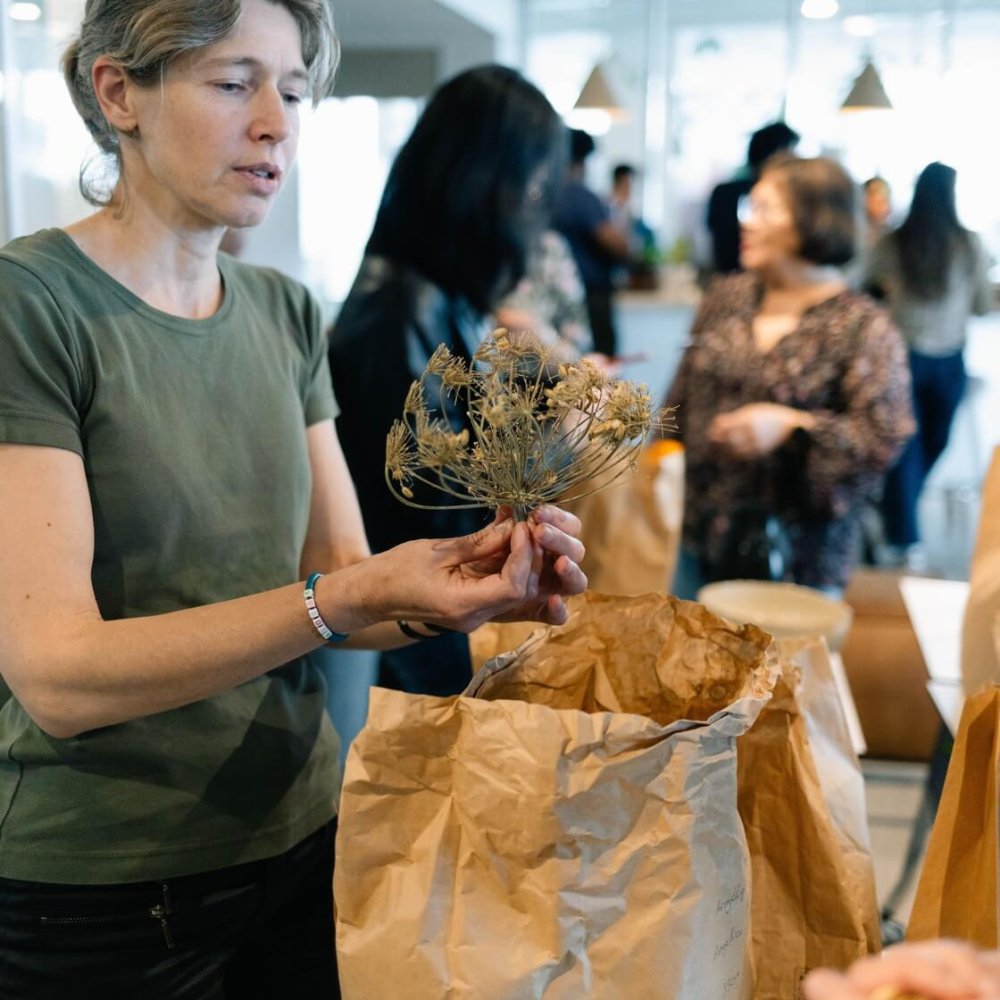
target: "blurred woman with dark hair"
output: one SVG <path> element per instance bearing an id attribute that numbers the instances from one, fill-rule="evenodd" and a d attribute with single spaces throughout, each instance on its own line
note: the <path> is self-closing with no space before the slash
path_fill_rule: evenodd
<path id="1" fill-rule="evenodd" d="M 918 178 L 907 217 L 898 229 L 886 235 L 874 248 L 864 285 L 884 297 L 908 348 L 917 432 L 887 476 L 883 504 L 884 525 L 890 558 L 901 562 L 916 555 L 913 548 L 920 542 L 916 508 L 927 476 L 947 445 L 952 421 L 966 388 L 966 376 L 963 353 L 970 314 L 982 315 L 990 309 L 992 293 L 988 277 L 988 261 L 979 238 L 960 224 L 955 204 L 956 170 L 937 161 L 926 166 Z"/>
<path id="2" fill-rule="evenodd" d="M 678 406 L 680 433 L 687 453 L 683 540 L 674 592 L 692 599 L 703 582 L 741 576 L 785 579 L 833 592 L 843 589 L 859 555 L 859 510 L 912 428 L 903 344 L 882 310 L 870 300 L 847 289 L 839 269 L 853 257 L 855 242 L 856 191 L 850 177 L 835 161 L 782 155 L 769 160 L 741 209 L 741 263 L 746 273 L 719 278 L 707 292 L 667 403 Z M 750 532 L 758 532 L 763 547 L 774 544 L 757 565 L 751 565 Z"/>
<path id="3" fill-rule="evenodd" d="M 385 438 L 394 419 L 401 415 L 406 393 L 440 343 L 468 361 L 490 328 L 490 313 L 524 276 L 529 252 L 547 224 L 552 187 L 562 175 L 567 143 L 565 128 L 544 95 L 515 71 L 494 64 L 465 71 L 443 85 L 432 97 L 392 167 L 359 273 L 336 321 L 331 338 L 330 363 L 340 411 L 338 429 L 362 507 L 367 535 L 375 552 L 418 537 L 445 537 L 483 527 L 482 513 L 474 510 L 418 510 L 400 504 L 390 493 L 384 480 Z M 453 694 L 466 686 L 471 674 L 466 638 L 452 635 L 381 655 L 380 684 L 436 694 Z M 456 410 L 441 415 L 459 431 L 466 426 L 466 416 Z"/>

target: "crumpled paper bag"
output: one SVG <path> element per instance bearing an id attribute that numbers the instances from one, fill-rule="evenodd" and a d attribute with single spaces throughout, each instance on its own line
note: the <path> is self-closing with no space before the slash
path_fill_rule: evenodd
<path id="1" fill-rule="evenodd" d="M 559 504 L 577 515 L 581 521 L 581 538 L 586 550 L 581 566 L 588 577 L 590 588 L 597 593 L 631 595 L 669 591 L 673 581 L 682 527 L 684 487 L 684 451 L 678 441 L 660 440 L 647 445 L 639 455 L 635 468 L 625 473 L 614 485 L 575 501 Z"/>
<path id="2" fill-rule="evenodd" d="M 880 926 L 869 837 L 863 775 L 855 753 L 824 639 L 817 637 L 780 640 L 773 645 L 782 672 L 773 696 L 748 734 L 738 740 L 739 776 L 739 809 L 748 837 L 753 876 L 752 934 L 749 942 L 755 1000 L 798 1000 L 805 972 L 820 966 L 844 967 L 853 960 L 880 949 Z M 469 636 L 473 661 L 476 665 L 532 635 L 545 635 L 535 624 L 488 624 Z M 575 617 L 560 630 L 550 630 L 550 643 L 559 631 L 580 630 L 587 615 L 578 612 L 578 598 L 569 601 Z M 613 603 L 590 604 L 588 614 L 616 607 Z"/>
<path id="3" fill-rule="evenodd" d="M 880 949 L 880 927 L 867 824 L 863 778 L 854 753 L 824 640 L 818 638 L 777 642 L 781 671 L 772 698 L 749 733 L 738 741 L 739 809 L 746 831 L 752 864 L 751 961 L 755 1000 L 795 1000 L 803 996 L 801 983 L 807 971 L 822 966 L 845 967 L 856 959 Z"/>
<path id="4" fill-rule="evenodd" d="M 777 671 L 768 636 L 754 626 L 732 627 L 697 605 L 654 594 L 628 600 L 588 594 L 574 601 L 570 622 L 487 664 L 464 695 L 452 700 L 373 690 L 368 722 L 353 744 L 347 761 L 337 843 L 335 890 L 341 987 L 346 1000 L 376 998 L 500 1000 L 612 998 L 619 1000 L 718 1000 L 750 997 L 746 962 L 749 860 L 736 805 L 735 739 L 751 727 L 769 696 Z"/>
<path id="5" fill-rule="evenodd" d="M 987 686 L 1000 683 L 1000 445 L 994 451 L 982 489 L 981 508 L 975 547 L 970 564 L 968 598 L 963 617 L 961 667 L 964 690 L 967 695 L 974 694 Z"/>
<path id="6" fill-rule="evenodd" d="M 1000 948 L 1000 893 L 998 887 L 1000 792 L 1000 687 L 992 686 L 966 699 L 907 928 L 907 940 L 947 937 L 960 938 L 986 949 Z"/>

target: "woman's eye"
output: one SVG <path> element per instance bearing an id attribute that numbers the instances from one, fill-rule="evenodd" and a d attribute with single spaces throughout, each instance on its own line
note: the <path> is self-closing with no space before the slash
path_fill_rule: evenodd
<path id="1" fill-rule="evenodd" d="M 304 99 L 304 95 L 294 92 L 288 92 L 283 95 L 284 102 L 290 105 L 300 105 Z"/>
<path id="2" fill-rule="evenodd" d="M 244 84 L 240 81 L 220 81 L 215 84 L 216 88 L 225 93 L 237 93 L 244 89 Z"/>

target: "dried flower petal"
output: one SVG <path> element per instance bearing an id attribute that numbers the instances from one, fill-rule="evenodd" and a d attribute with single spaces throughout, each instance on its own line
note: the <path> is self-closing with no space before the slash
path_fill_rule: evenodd
<path id="1" fill-rule="evenodd" d="M 452 391 L 470 387 L 473 381 L 473 376 L 462 360 L 458 358 L 453 358 L 449 365 L 444 368 L 440 375 L 444 386 Z"/>
<path id="2" fill-rule="evenodd" d="M 435 375 L 442 375 L 452 363 L 456 359 L 452 353 L 446 345 L 442 344 L 435 349 L 427 363 L 426 368 L 427 373 Z"/>
<path id="3" fill-rule="evenodd" d="M 416 415 L 424 406 L 423 386 L 421 381 L 414 381 L 411 385 L 406 396 L 403 409 L 405 414 Z"/>
<path id="4" fill-rule="evenodd" d="M 623 437 L 631 439 L 644 436 L 649 430 L 651 415 L 651 405 L 648 390 L 645 386 L 637 386 L 624 382 L 617 382 L 604 402 L 602 413 L 607 420 L 618 422 L 622 427 Z"/>
<path id="5" fill-rule="evenodd" d="M 428 468 L 437 468 L 461 462 L 464 458 L 469 436 L 467 430 L 454 434 L 445 425 L 433 424 L 428 427 L 427 431 L 418 441 L 418 457 L 421 464 Z"/>

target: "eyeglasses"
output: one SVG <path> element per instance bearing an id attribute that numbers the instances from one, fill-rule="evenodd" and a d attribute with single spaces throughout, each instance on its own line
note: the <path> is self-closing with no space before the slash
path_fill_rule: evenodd
<path id="1" fill-rule="evenodd" d="M 737 203 L 737 219 L 742 224 L 746 224 L 752 221 L 766 223 L 779 221 L 788 214 L 784 206 L 755 201 L 750 194 L 741 195 Z"/>

